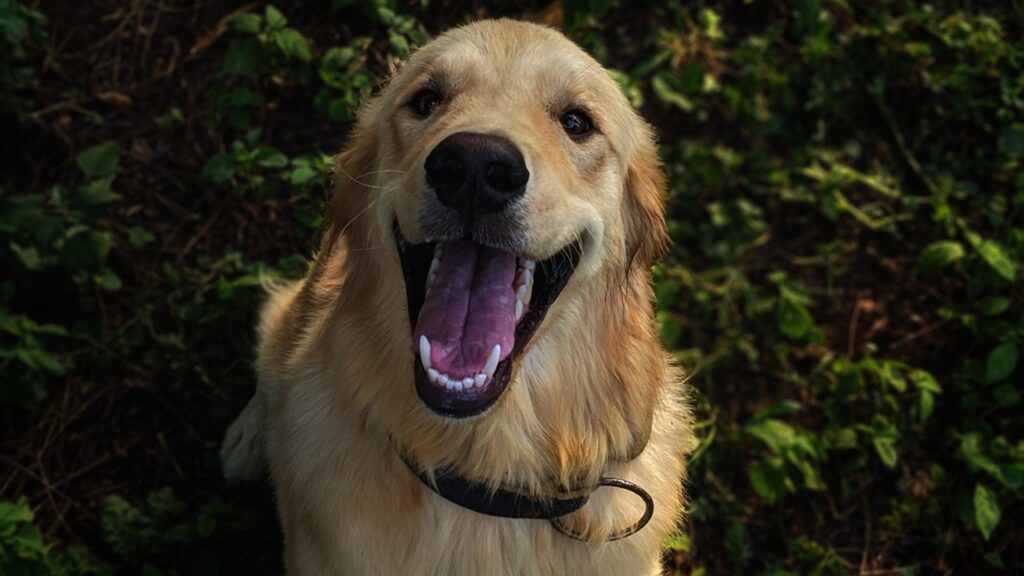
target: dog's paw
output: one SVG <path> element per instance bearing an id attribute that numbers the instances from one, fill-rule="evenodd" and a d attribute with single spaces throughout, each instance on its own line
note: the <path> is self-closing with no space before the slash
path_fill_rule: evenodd
<path id="1" fill-rule="evenodd" d="M 234 482 L 244 482 L 258 480 L 264 472 L 265 464 L 263 443 L 264 405 L 258 393 L 250 401 L 226 432 L 220 451 L 223 473 L 226 480 Z"/>

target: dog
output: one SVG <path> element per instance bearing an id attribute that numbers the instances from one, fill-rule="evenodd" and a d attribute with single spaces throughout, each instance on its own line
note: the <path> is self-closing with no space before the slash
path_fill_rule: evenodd
<path id="1" fill-rule="evenodd" d="M 227 432 L 221 454 L 227 479 L 257 479 L 268 462 L 284 536 L 286 571 L 294 575 L 647 575 L 660 573 L 664 541 L 678 526 L 683 512 L 685 460 L 693 440 L 683 374 L 663 349 L 655 326 L 650 268 L 666 246 L 664 211 L 666 184 L 651 127 L 640 118 L 601 65 L 557 31 L 539 25 L 508 20 L 484 20 L 448 31 L 412 54 L 375 98 L 361 109 L 347 148 L 336 157 L 333 196 L 327 205 L 322 240 L 303 281 L 271 288 L 258 323 L 257 392 Z"/>

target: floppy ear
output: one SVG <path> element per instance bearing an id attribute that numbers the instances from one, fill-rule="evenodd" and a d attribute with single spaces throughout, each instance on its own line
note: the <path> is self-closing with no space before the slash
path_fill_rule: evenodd
<path id="1" fill-rule="evenodd" d="M 365 238 L 366 227 L 372 217 L 368 212 L 368 208 L 378 190 L 371 175 L 378 162 L 378 138 L 372 122 L 367 119 L 373 115 L 374 111 L 371 107 L 366 107 L 359 115 L 360 121 L 354 129 L 345 148 L 335 157 L 332 176 L 333 182 L 333 192 L 327 204 L 324 219 L 324 234 L 322 240 L 321 253 L 328 252 L 343 232 L 350 238 Z"/>
<path id="2" fill-rule="evenodd" d="M 660 164 L 655 144 L 649 131 L 645 130 L 640 144 L 635 152 L 627 174 L 624 199 L 625 211 L 627 269 L 638 267 L 642 270 L 648 270 L 654 259 L 663 255 L 667 244 L 667 236 L 665 230 L 664 204 L 667 197 L 666 178 Z"/>

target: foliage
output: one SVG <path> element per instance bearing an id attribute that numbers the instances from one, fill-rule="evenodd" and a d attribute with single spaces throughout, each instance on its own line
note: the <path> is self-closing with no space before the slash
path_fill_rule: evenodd
<path id="1" fill-rule="evenodd" d="M 35 79 L 35 71 L 32 61 L 32 55 L 47 48 L 48 36 L 45 28 L 47 19 L 40 13 L 30 9 L 12 0 L 0 0 L 0 118 L 11 116 L 17 118 L 23 116 L 32 105 L 29 92 L 33 87 Z"/>
<path id="2" fill-rule="evenodd" d="M 1019 267 L 1024 250 L 1024 12 L 1014 4 L 800 1 L 623 2 L 562 1 L 562 28 L 610 68 L 630 99 L 657 128 L 671 185 L 667 217 L 673 250 L 654 270 L 660 335 L 692 377 L 699 443 L 690 461 L 687 529 L 667 541 L 666 567 L 681 574 L 834 574 L 871 570 L 906 573 L 1010 571 L 1024 562 L 1024 438 L 1020 357 L 1024 326 Z M 4 460 L 20 463 L 0 481 L 0 573 L 102 574 L 111 571 L 150 574 L 225 574 L 243 564 L 255 573 L 274 572 L 280 545 L 267 492 L 237 492 L 220 482 L 215 447 L 228 420 L 251 392 L 252 323 L 262 284 L 276 277 L 299 277 L 315 242 L 334 154 L 357 111 L 397 62 L 432 34 L 475 17 L 548 13 L 539 5 L 334 0 L 320 5 L 207 6 L 187 14 L 153 2 L 130 16 L 85 6 L 92 26 L 69 36 L 78 23 L 65 12 L 0 1 L 0 112 L 16 121 L 3 136 L 5 154 L 25 168 L 3 173 L 0 189 L 0 406 L 4 422 Z M 49 541 L 82 542 L 91 551 L 44 544 L 38 525 Z"/>
<path id="3" fill-rule="evenodd" d="M 73 548 L 65 553 L 54 552 L 49 545 L 45 544 L 37 528 L 33 523 L 34 515 L 23 496 L 16 502 L 0 502 L 0 574 L 9 574 L 13 576 L 86 576 L 93 575 L 97 576 L 111 574 L 109 568 L 96 563 L 81 549 Z"/>

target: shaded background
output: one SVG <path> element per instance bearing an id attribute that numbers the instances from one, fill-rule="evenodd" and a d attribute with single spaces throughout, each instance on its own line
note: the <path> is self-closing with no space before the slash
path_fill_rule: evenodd
<path id="1" fill-rule="evenodd" d="M 297 278 L 312 251 L 327 189 L 329 156 L 341 148 L 355 109 L 409 50 L 452 25 L 491 15 L 527 16 L 560 27 L 611 69 L 635 105 L 657 126 L 671 186 L 669 225 L 674 247 L 655 271 L 662 339 L 692 373 L 700 442 L 690 464 L 690 498 L 685 530 L 666 543 L 665 568 L 678 574 L 920 574 L 1013 572 L 1024 560 L 1024 445 L 1019 358 L 1024 322 L 1018 267 L 1024 248 L 1024 119 L 1024 6 L 1014 2 L 784 0 L 618 3 L 600 0 L 480 5 L 456 0 L 341 0 L 285 4 L 164 0 L 0 2 L 0 265 L 0 574 L 272 574 L 281 571 L 280 539 L 268 486 L 226 487 L 215 454 L 222 432 L 253 391 L 253 324 L 261 273 Z"/>

